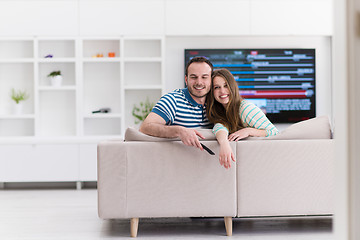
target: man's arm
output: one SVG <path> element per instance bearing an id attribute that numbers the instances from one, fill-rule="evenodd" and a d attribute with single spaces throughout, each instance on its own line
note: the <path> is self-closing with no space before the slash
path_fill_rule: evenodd
<path id="1" fill-rule="evenodd" d="M 205 138 L 198 132 L 194 129 L 187 128 L 180 126 L 167 126 L 165 121 L 162 117 L 155 113 L 151 112 L 144 121 L 141 125 L 139 130 L 143 133 L 149 135 L 157 137 L 170 138 L 174 138 L 179 137 L 184 144 L 188 146 L 193 146 L 203 150 L 201 145 L 197 136 L 203 139 Z"/>

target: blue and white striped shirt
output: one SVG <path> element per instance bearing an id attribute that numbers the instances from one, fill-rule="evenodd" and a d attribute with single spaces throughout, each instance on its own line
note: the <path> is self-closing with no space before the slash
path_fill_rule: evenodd
<path id="1" fill-rule="evenodd" d="M 162 117 L 165 121 L 167 125 L 177 125 L 186 127 L 191 128 L 211 128 L 212 124 L 208 120 L 206 114 L 206 110 L 205 106 L 197 103 L 191 96 L 187 88 L 182 89 L 177 89 L 161 97 L 157 104 L 153 107 L 152 111 Z"/>

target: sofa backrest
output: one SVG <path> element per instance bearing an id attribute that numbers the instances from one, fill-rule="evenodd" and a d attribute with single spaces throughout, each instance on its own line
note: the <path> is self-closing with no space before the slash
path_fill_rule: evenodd
<path id="1" fill-rule="evenodd" d="M 279 140 L 302 139 L 330 139 L 332 138 L 330 122 L 328 116 L 321 116 L 307 120 L 306 120 L 293 124 L 278 134 L 274 136 L 266 137 L 249 137 L 245 140 Z M 168 141 L 179 141 L 179 138 L 162 138 L 150 136 L 142 133 L 138 130 L 134 128 L 128 127 L 125 133 L 125 141 L 147 141 L 151 142 Z M 197 129 L 205 138 L 205 140 L 216 140 L 216 139 L 211 129 Z"/>

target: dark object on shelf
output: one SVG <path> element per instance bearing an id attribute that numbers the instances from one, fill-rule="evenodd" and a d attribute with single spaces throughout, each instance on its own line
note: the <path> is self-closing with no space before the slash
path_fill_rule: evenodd
<path id="1" fill-rule="evenodd" d="M 53 55 L 51 54 L 49 54 L 44 57 L 46 58 L 53 58 Z"/>
<path id="2" fill-rule="evenodd" d="M 111 112 L 111 109 L 109 108 L 100 108 L 100 109 L 96 111 L 92 111 L 92 113 L 107 113 Z"/>
<path id="3" fill-rule="evenodd" d="M 215 153 L 203 144 L 201 142 L 201 146 L 211 155 L 215 155 Z"/>

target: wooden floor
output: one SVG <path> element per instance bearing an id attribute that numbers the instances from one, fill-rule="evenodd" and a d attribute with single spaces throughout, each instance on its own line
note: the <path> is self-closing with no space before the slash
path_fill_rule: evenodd
<path id="1" fill-rule="evenodd" d="M 95 189 L 73 190 L 6 190 L 0 190 L 0 238 L 5 240 L 26 239 L 40 240 L 61 239 L 91 240 L 100 239 L 129 239 L 129 220 L 119 220 L 107 221 L 99 219 L 97 215 L 97 195 Z M 286 219 L 282 218 L 252 219 L 238 219 L 234 220 L 232 239 L 253 240 L 327 240 L 334 239 L 332 232 L 332 219 L 328 217 L 322 218 L 298 218 Z M 223 218 L 162 218 L 160 219 L 140 219 L 138 237 L 140 239 L 227 239 L 225 231 Z"/>

